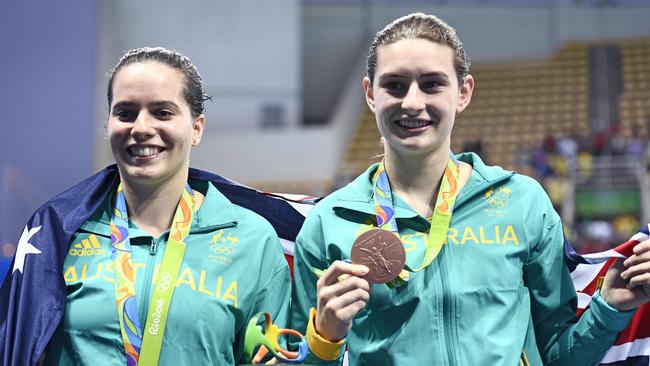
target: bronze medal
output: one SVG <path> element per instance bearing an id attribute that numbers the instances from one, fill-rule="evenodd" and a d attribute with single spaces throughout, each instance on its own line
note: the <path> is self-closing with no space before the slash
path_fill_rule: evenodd
<path id="1" fill-rule="evenodd" d="M 357 238 L 354 243 L 351 250 L 351 262 L 354 264 L 366 265 L 369 269 L 368 274 L 364 277 L 371 283 L 376 283 L 380 284 L 388 282 L 396 278 L 405 266 L 405 253 L 403 245 L 400 239 L 393 233 L 389 231 L 380 229 L 373 229 L 364 233 Z"/>

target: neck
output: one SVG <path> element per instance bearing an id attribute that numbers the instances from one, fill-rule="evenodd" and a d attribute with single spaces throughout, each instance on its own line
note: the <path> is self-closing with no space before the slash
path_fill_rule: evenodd
<path id="1" fill-rule="evenodd" d="M 129 218 L 136 223 L 138 227 L 155 237 L 159 236 L 170 228 L 173 220 L 173 218 L 187 181 L 187 172 L 159 185 L 145 185 L 130 181 L 127 178 L 122 180 L 124 194 L 126 200 Z"/>
<path id="2" fill-rule="evenodd" d="M 449 150 L 441 149 L 433 154 L 422 156 L 404 156 L 393 152 L 389 149 L 386 149 L 385 158 L 385 165 L 392 190 L 405 200 L 415 211 L 424 217 L 428 217 L 432 214 L 440 184 L 449 159 Z"/>

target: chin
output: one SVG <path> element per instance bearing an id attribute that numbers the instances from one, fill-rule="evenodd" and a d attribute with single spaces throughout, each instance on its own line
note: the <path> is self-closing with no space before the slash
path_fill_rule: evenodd
<path id="1" fill-rule="evenodd" d="M 436 145 L 431 141 L 424 141 L 420 139 L 413 139 L 405 141 L 403 140 L 398 142 L 396 151 L 397 150 L 402 153 L 420 155 L 430 153 L 435 150 Z"/>
<path id="2" fill-rule="evenodd" d="M 124 166 L 120 171 L 123 179 L 134 181 L 139 181 L 145 183 L 149 181 L 155 181 L 159 179 L 162 175 L 160 171 L 154 167 Z"/>

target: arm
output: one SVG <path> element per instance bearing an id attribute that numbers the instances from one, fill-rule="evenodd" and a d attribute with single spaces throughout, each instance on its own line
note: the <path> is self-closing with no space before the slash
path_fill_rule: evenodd
<path id="1" fill-rule="evenodd" d="M 291 312 L 291 328 L 299 331 L 307 336 L 307 330 L 310 320 L 310 313 L 311 309 L 316 307 L 317 299 L 316 301 L 317 291 L 316 286 L 317 280 L 316 276 L 312 273 L 311 268 L 327 268 L 327 264 L 305 248 L 302 237 L 299 235 L 296 241 L 294 260 L 294 281 Z M 328 361 L 318 358 L 311 350 L 305 362 L 307 364 L 336 365 L 340 365 L 342 358 L 344 347 L 340 347 L 340 357 Z M 311 349 L 314 345 L 314 340 L 307 338 Z"/>
<path id="2" fill-rule="evenodd" d="M 367 268 L 337 261 L 330 266 L 325 253 L 326 246 L 322 234 L 322 226 L 317 215 L 312 214 L 306 221 L 296 241 L 294 273 L 294 292 L 292 307 L 292 327 L 306 334 L 310 348 L 310 354 L 306 363 L 335 365 L 340 364 L 345 346 L 345 338 L 351 327 L 354 316 L 364 307 L 369 298 L 369 282 L 355 276 L 363 275 Z M 312 272 L 312 268 L 319 269 L 326 269 L 320 279 Z M 346 275 L 346 279 L 338 280 L 342 275 Z"/>
<path id="3" fill-rule="evenodd" d="M 564 239 L 561 222 L 555 213 L 548 211 L 540 241 L 531 248 L 530 257 L 524 268 L 524 280 L 530 292 L 532 313 L 538 348 L 547 365 L 593 365 L 599 361 L 615 340 L 618 333 L 627 326 L 634 312 L 620 312 L 610 306 L 598 295 L 594 296 L 590 308 L 586 310 L 580 319 L 576 319 L 576 295 L 570 275 L 563 258 L 563 245 Z"/>

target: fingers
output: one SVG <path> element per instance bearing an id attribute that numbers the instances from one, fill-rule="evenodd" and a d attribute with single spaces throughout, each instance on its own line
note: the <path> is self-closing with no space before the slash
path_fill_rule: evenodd
<path id="1" fill-rule="evenodd" d="M 625 268 L 621 260 L 616 260 L 608 270 L 606 273 L 604 281 L 600 291 L 601 296 L 606 302 L 606 303 L 620 311 L 625 311 L 633 309 L 637 307 L 639 302 L 636 298 L 635 291 L 628 288 L 628 282 L 622 278 L 620 274 Z"/>
<path id="2" fill-rule="evenodd" d="M 621 273 L 621 277 L 626 280 L 631 280 L 635 277 L 645 274 L 650 274 L 650 261 L 642 262 L 638 264 L 631 266 L 626 269 Z"/>
<path id="3" fill-rule="evenodd" d="M 363 306 L 368 302 L 370 294 L 370 285 L 367 280 L 356 276 L 367 274 L 367 267 L 355 265 L 338 261 L 335 261 L 317 282 L 318 307 L 326 310 L 331 315 L 340 309 L 344 308 L 355 303 L 358 303 L 351 308 L 355 309 L 362 305 L 358 301 L 363 302 Z M 342 275 L 350 276 L 340 281 L 339 279 Z"/>
<path id="4" fill-rule="evenodd" d="M 650 286 L 650 272 L 646 272 L 638 275 L 636 275 L 630 278 L 628 286 L 629 288 L 633 288 L 639 286 Z"/>
<path id="5" fill-rule="evenodd" d="M 316 329 L 319 334 L 327 339 L 336 340 L 344 338 L 352 327 L 352 321 L 358 312 L 364 309 L 370 298 L 370 285 L 367 280 L 359 277 L 368 273 L 368 267 L 336 261 L 325 271 L 317 283 L 317 313 L 315 323 Z M 341 276 L 346 277 L 340 281 Z"/>
<path id="6" fill-rule="evenodd" d="M 340 308 L 345 307 L 355 302 L 360 301 L 366 303 L 369 301 L 370 293 L 370 285 L 366 280 L 356 277 L 349 277 L 344 280 L 336 283 L 332 285 L 320 288 L 318 298 L 319 302 L 319 306 L 327 308 Z"/>
<path id="7" fill-rule="evenodd" d="M 318 286 L 325 286 L 330 285 L 339 281 L 339 276 L 347 275 L 361 277 L 367 274 L 369 270 L 366 266 L 360 265 L 356 265 L 336 260 L 324 273 L 318 282 Z"/>
<path id="8" fill-rule="evenodd" d="M 339 321 L 346 324 L 350 323 L 357 313 L 364 309 L 369 300 L 370 295 L 368 291 L 360 288 L 358 288 L 331 299 L 330 301 L 319 304 L 321 312 L 326 318 Z"/>
<path id="9" fill-rule="evenodd" d="M 627 288 L 633 288 L 639 286 L 650 287 L 650 240 L 647 240 L 636 245 L 633 249 L 633 254 L 623 262 L 626 268 L 620 275 L 622 278 L 628 281 Z"/>
<path id="10" fill-rule="evenodd" d="M 370 289 L 370 286 L 367 280 L 354 276 L 350 276 L 341 281 L 338 281 L 330 285 L 325 285 L 322 283 L 317 284 L 317 292 L 321 301 L 329 302 L 331 300 L 348 292 L 359 289 L 369 293 Z"/>
<path id="11" fill-rule="evenodd" d="M 646 262 L 650 262 L 650 240 L 638 244 L 634 246 L 633 251 L 634 254 L 632 255 L 624 261 L 625 266 L 628 267 L 641 263 Z"/>
<path id="12" fill-rule="evenodd" d="M 639 254 L 647 252 L 650 252 L 650 240 L 646 240 L 634 246 L 633 251 L 635 254 Z"/>

